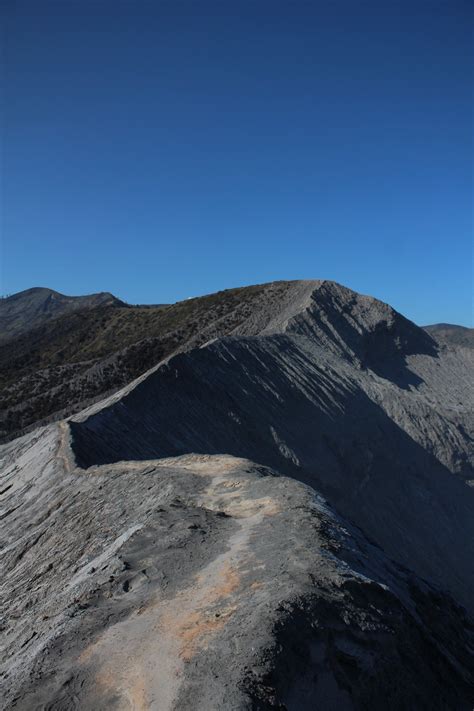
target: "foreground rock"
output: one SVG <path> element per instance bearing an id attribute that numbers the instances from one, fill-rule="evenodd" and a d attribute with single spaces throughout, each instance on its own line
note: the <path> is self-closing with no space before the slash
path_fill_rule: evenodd
<path id="1" fill-rule="evenodd" d="M 4 689 L 8 708 L 232 709 L 285 707 L 290 708 L 470 708 L 473 682 L 470 647 L 474 642 L 474 628 L 455 602 L 391 561 L 356 529 L 341 520 L 328 505 L 308 487 L 251 462 L 229 456 L 192 455 L 150 462 L 124 462 L 81 470 L 72 464 L 66 425 L 52 426 L 16 443 L 13 463 L 7 447 L 3 452 L 9 498 L 2 534 L 7 540 L 3 599 L 8 603 L 4 628 Z"/>

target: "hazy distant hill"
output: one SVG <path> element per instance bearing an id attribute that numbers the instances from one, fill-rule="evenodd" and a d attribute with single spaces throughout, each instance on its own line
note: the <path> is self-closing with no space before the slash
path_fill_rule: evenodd
<path id="1" fill-rule="evenodd" d="M 431 336 L 441 343 L 459 345 L 471 348 L 474 348 L 474 329 L 457 325 L 442 323 L 425 326 L 424 328 Z"/>
<path id="2" fill-rule="evenodd" d="M 125 305 L 121 301 L 111 294 L 106 292 L 82 296 L 67 296 L 48 288 L 34 287 L 7 297 L 0 300 L 0 341 L 5 341 L 11 338 L 16 337 L 32 329 L 40 326 L 56 318 L 79 310 L 103 306 L 110 306 Z"/>

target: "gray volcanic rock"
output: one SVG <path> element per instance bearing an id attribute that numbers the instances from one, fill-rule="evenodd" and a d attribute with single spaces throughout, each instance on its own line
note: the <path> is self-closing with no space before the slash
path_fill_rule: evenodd
<path id="1" fill-rule="evenodd" d="M 313 709 L 472 709 L 474 704 L 474 534 L 473 443 L 474 350 L 441 343 L 383 303 L 328 281 L 272 283 L 259 290 L 234 324 L 226 311 L 224 337 L 215 315 L 186 341 L 186 346 L 113 395 L 64 421 L 42 428 L 0 447 L 3 559 L 2 597 L 4 608 L 1 659 L 6 709 L 151 709 L 162 710 Z"/>
<path id="2" fill-rule="evenodd" d="M 4 485 L 9 488 L 1 538 L 5 541 L 2 597 L 4 601 L 3 686 L 6 708 L 17 709 L 221 709 L 307 708 L 344 709 L 389 708 L 470 709 L 472 704 L 474 626 L 451 598 L 394 563 L 353 526 L 340 518 L 311 488 L 247 460 L 224 455 L 193 455 L 145 462 L 129 461 L 81 470 L 75 466 L 68 445 L 67 423 L 51 426 L 3 447 Z"/>
<path id="3" fill-rule="evenodd" d="M 7 297 L 0 300 L 0 341 L 5 341 L 18 336 L 45 323 L 50 320 L 75 311 L 87 308 L 92 308 L 102 305 L 125 305 L 121 301 L 111 294 L 106 292 L 83 296 L 67 296 L 48 288 L 34 287 Z"/>

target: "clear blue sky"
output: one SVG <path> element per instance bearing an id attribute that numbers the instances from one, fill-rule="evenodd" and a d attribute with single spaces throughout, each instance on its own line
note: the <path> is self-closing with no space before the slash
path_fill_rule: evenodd
<path id="1" fill-rule="evenodd" d="M 472 202 L 472 4 L 470 0 L 315 0 L 311 2 L 270 0 L 169 1 L 153 0 L 2 0 L 4 40 L 2 276 L 0 291 L 9 293 L 40 284 L 72 295 L 108 289 L 129 302 L 169 302 L 233 286 L 278 279 L 329 278 L 383 299 L 419 323 L 443 321 L 471 324 L 473 287 Z"/>

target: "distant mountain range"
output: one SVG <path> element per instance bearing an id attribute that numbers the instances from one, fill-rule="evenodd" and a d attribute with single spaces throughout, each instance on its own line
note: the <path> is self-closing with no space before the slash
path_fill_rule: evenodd
<path id="1" fill-rule="evenodd" d="M 452 324 L 440 323 L 438 324 L 424 326 L 425 330 L 437 340 L 438 342 L 443 343 L 462 346 L 470 348 L 474 348 L 474 329 Z"/>
<path id="2" fill-rule="evenodd" d="M 0 446 L 0 538 L 3 542 L 2 601 L 4 607 L 0 659 L 5 709 L 147 709 L 195 711 L 239 710 L 472 711 L 474 700 L 474 357 L 472 330 L 443 324 L 421 328 L 383 302 L 327 280 L 277 282 L 235 289 L 162 307 L 131 307 L 110 295 L 99 295 L 72 309 L 59 297 L 27 292 L 6 302 L 11 335 L 0 346 L 2 428 L 5 439 L 29 432 Z M 20 309 L 23 297 L 32 328 Z"/>

